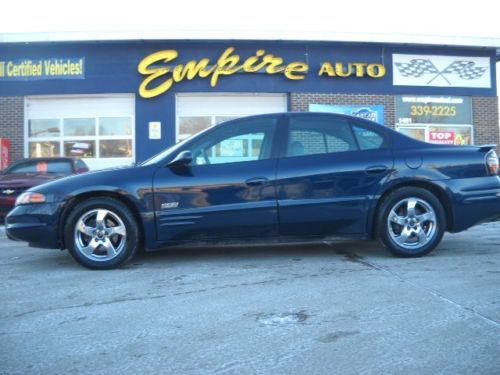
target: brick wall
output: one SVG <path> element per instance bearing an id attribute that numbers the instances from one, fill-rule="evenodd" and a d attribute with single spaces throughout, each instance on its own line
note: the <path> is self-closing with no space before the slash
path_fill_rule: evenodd
<path id="1" fill-rule="evenodd" d="M 474 126 L 474 144 L 488 144 L 495 143 L 500 146 L 500 140 L 498 106 L 498 97 L 472 97 L 472 111 Z M 500 147 L 497 147 L 497 152 L 500 148 Z"/>
<path id="2" fill-rule="evenodd" d="M 394 128 L 395 120 L 395 109 L 394 96 L 388 95 L 372 95 L 340 94 L 306 93 L 291 93 L 291 111 L 308 111 L 309 104 L 313 104 L 362 105 L 384 105 L 384 123 L 389 127 Z M 500 139 L 498 105 L 498 97 L 472 97 L 472 113 L 474 125 L 474 144 L 484 144 L 495 143 L 500 145 Z"/>
<path id="3" fill-rule="evenodd" d="M 14 161 L 23 157 L 24 143 L 23 137 L 24 137 L 24 97 L 0 97 L 0 138 L 9 138 L 11 145 L 11 161 Z"/>
<path id="4" fill-rule="evenodd" d="M 395 117 L 395 108 L 394 97 L 390 95 L 369 95 L 349 94 L 297 93 L 291 93 L 291 110 L 301 112 L 308 111 L 309 104 L 326 104 L 349 105 L 384 105 L 384 123 L 394 129 Z"/>

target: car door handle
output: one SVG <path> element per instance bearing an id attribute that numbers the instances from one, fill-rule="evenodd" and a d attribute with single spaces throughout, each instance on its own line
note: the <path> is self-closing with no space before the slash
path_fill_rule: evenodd
<path id="1" fill-rule="evenodd" d="M 255 177 L 246 180 L 245 183 L 248 186 L 257 186 L 267 184 L 269 181 L 270 180 L 264 177 Z"/>
<path id="2" fill-rule="evenodd" d="M 380 174 L 386 172 L 388 169 L 388 167 L 383 165 L 374 165 L 376 166 L 371 166 L 365 169 L 365 172 L 368 174 Z"/>

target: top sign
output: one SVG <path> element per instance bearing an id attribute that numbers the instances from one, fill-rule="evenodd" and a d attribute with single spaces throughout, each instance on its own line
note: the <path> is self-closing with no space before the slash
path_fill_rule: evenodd
<path id="1" fill-rule="evenodd" d="M 439 144 L 446 144 L 451 145 L 455 144 L 455 132 L 451 131 L 429 131 L 429 141 L 430 143 Z"/>
<path id="2" fill-rule="evenodd" d="M 393 84 L 407 86 L 449 87 L 491 88 L 490 57 L 453 56 L 393 54 Z"/>

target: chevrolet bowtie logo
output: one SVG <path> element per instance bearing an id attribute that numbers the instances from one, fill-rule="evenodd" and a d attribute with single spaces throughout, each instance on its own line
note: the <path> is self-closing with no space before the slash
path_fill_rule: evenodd
<path id="1" fill-rule="evenodd" d="M 16 191 L 11 189 L 5 189 L 7 190 L 3 190 L 2 193 L 8 195 L 12 194 Z"/>

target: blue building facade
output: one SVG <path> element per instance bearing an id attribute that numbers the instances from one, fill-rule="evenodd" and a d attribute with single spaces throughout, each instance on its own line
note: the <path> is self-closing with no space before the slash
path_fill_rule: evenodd
<path id="1" fill-rule="evenodd" d="M 367 117 L 423 140 L 459 144 L 498 142 L 498 109 L 495 76 L 496 50 L 487 48 L 352 43 L 275 41 L 114 41 L 31 43 L 0 43 L 0 113 L 9 114 L 0 120 L 0 137 L 11 138 L 14 158 L 47 155 L 74 155 L 89 159 L 92 168 L 133 161 L 140 161 L 198 131 L 227 119 L 264 111 L 303 110 L 318 108 L 328 111 L 345 111 L 349 106 L 355 114 Z M 18 123 L 8 123 L 5 117 L 16 118 Z M 382 111 L 382 118 L 374 116 L 376 111 Z"/>

